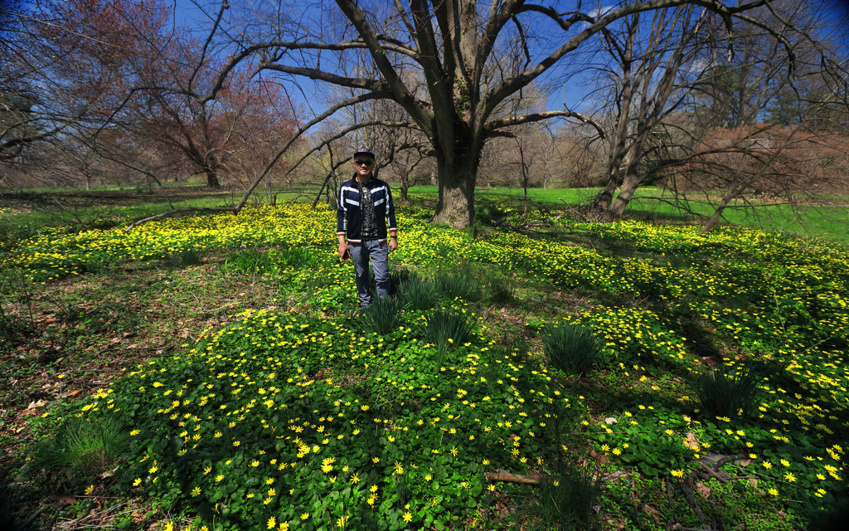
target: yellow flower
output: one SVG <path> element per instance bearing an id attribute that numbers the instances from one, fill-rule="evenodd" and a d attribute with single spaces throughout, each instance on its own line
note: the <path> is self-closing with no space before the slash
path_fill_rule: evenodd
<path id="1" fill-rule="evenodd" d="M 409 523 L 412 519 L 412 515 L 410 511 L 407 511 L 403 516 L 404 521 Z"/>
<path id="2" fill-rule="evenodd" d="M 679 469 L 674 469 L 676 470 L 672 470 L 671 473 L 674 477 L 681 478 L 684 476 L 684 471 Z"/>
<path id="3" fill-rule="evenodd" d="M 769 488 L 771 489 L 768 489 L 768 493 L 774 496 L 778 496 L 779 493 L 778 493 L 777 489 L 773 488 Z"/>
<path id="4" fill-rule="evenodd" d="M 785 474 L 785 479 L 790 482 L 795 482 L 796 480 L 796 479 L 793 473 L 789 472 Z"/>
<path id="5" fill-rule="evenodd" d="M 270 517 L 267 523 L 267 528 L 269 529 L 273 529 L 277 524 L 275 517 L 271 516 L 273 517 Z"/>
<path id="6" fill-rule="evenodd" d="M 191 496 L 194 497 L 199 496 L 201 493 L 201 489 L 198 487 L 194 487 L 194 488 L 191 493 Z"/>
<path id="7" fill-rule="evenodd" d="M 91 485 L 85 489 L 85 495 L 89 495 L 92 493 L 94 489 L 94 485 L 93 484 Z"/>
<path id="8" fill-rule="evenodd" d="M 308 513 L 304 513 L 300 515 L 300 518 L 303 520 L 307 520 L 310 516 L 310 514 Z"/>
<path id="9" fill-rule="evenodd" d="M 138 487 L 141 483 L 142 482 L 141 478 L 136 478 L 133 483 L 134 488 L 135 487 Z"/>

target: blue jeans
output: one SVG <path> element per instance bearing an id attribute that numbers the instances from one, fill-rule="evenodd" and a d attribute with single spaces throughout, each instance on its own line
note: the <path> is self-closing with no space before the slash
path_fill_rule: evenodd
<path id="1" fill-rule="evenodd" d="M 371 261 L 377 290 L 377 296 L 381 299 L 388 297 L 390 284 L 388 260 L 388 246 L 386 242 L 378 242 L 376 239 L 359 243 L 349 243 L 349 248 L 355 271 L 355 281 L 361 307 L 366 308 L 371 304 L 372 298 L 369 289 L 369 261 Z"/>

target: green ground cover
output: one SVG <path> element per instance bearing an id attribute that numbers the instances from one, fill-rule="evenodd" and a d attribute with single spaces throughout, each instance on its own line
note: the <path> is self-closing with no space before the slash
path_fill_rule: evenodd
<path id="1" fill-rule="evenodd" d="M 849 233 L 845 229 L 849 224 L 849 201 L 845 196 L 824 197 L 822 204 L 772 205 L 755 201 L 751 204 L 733 203 L 724 211 L 722 223 L 799 237 L 814 237 L 849 246 Z M 639 188 L 625 213 L 628 217 L 640 219 L 692 223 L 702 222 L 714 212 L 713 207 L 705 202 L 703 197 L 693 196 L 686 206 L 693 212 L 689 212 L 682 205 L 676 204 L 673 194 L 654 187 Z M 600 190 L 595 188 L 577 189 L 545 189 L 533 188 L 528 190 L 528 200 L 557 209 L 562 208 L 564 202 L 574 208 L 588 203 Z M 525 197 L 522 189 L 492 188 L 478 190 L 475 195 L 483 200 L 510 201 L 517 208 L 521 208 L 520 202 Z M 436 187 L 416 187 L 417 192 L 436 193 Z"/>
<path id="2" fill-rule="evenodd" d="M 335 225 L 332 210 L 293 204 L 275 208 L 251 207 L 241 213 L 163 220 L 126 232 L 121 227 L 43 231 L 2 256 L 1 270 L 22 272 L 37 290 L 111 273 L 121 264 L 175 263 L 189 272 L 207 256 L 218 256 L 213 276 L 259 278 L 275 291 L 274 305 L 240 311 L 226 322 L 206 328 L 196 341 L 179 340 L 167 355 L 153 356 L 79 401 L 68 400 L 33 420 L 61 446 L 62 425 L 118 426 L 127 440 L 118 475 L 85 479 L 90 489 L 150 500 L 192 529 L 440 529 L 533 527 L 663 529 L 675 525 L 696 529 L 718 521 L 724 528 L 795 529 L 821 525 L 846 503 L 847 370 L 845 357 L 849 347 L 849 254 L 844 248 L 816 240 L 797 240 L 755 230 L 724 227 L 702 236 L 696 227 L 631 221 L 597 224 L 533 214 L 538 231 L 481 230 L 476 237 L 427 223 L 430 211 L 411 206 L 400 209 L 402 247 L 392 257 L 397 285 L 410 278 L 443 283 L 434 308 L 401 310 L 388 332 L 358 313 L 350 265 L 339 263 L 327 228 Z M 601 345 L 601 354 L 583 375 L 570 375 L 551 364 L 540 339 L 553 327 L 573 325 L 589 329 Z M 728 406 L 703 388 L 702 377 L 725 377 L 733 394 L 743 381 L 754 381 L 754 407 Z M 457 342 L 431 333 L 438 313 L 452 314 L 467 325 L 467 335 Z M 504 471 L 538 479 L 538 488 L 499 480 Z M 519 211 L 495 204 L 490 209 L 516 225 Z M 598 514 L 570 502 L 597 488 L 599 497 L 585 496 Z M 73 375 L 50 368 L 46 376 L 58 382 Z"/>

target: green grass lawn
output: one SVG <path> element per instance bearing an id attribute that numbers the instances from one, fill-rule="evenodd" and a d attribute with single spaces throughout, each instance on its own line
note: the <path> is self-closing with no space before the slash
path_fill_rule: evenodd
<path id="1" fill-rule="evenodd" d="M 40 231 L 0 252 L 2 358 L 0 467 L 16 479 L 2 488 L 7 512 L 18 524 L 36 512 L 39 525 L 111 526 L 129 529 L 609 529 L 730 528 L 797 529 L 825 525 L 846 507 L 847 365 L 849 346 L 849 256 L 845 248 L 738 227 L 720 227 L 705 236 L 692 226 L 631 220 L 600 224 L 536 214 L 522 231 L 484 226 L 474 236 L 427 223 L 426 195 L 416 195 L 413 205 L 399 206 L 400 248 L 391 257 L 396 306 L 358 314 L 351 270 L 335 256 L 333 210 L 300 204 L 247 208 L 244 212 L 160 220 L 125 233 L 121 226 Z M 479 203 L 517 227 L 522 214 L 502 191 L 484 191 Z M 57 503 L 55 493 L 73 497 L 73 503 Z"/>
<path id="2" fill-rule="evenodd" d="M 723 214 L 722 223 L 801 237 L 815 237 L 849 246 L 849 231 L 845 230 L 849 223 L 849 197 L 828 197 L 824 205 L 766 205 L 753 207 L 740 204 L 732 204 Z M 672 222 L 701 223 L 713 213 L 713 208 L 703 201 L 691 201 L 688 206 L 692 213 L 676 205 L 672 196 L 660 189 L 648 187 L 639 189 L 626 212 L 626 217 Z M 574 208 L 589 203 L 600 190 L 596 189 L 528 189 L 528 200 L 550 208 L 563 208 L 564 202 Z M 510 202 L 517 209 L 524 198 L 524 191 L 520 189 L 477 189 L 476 196 L 481 201 Z M 436 194 L 436 187 L 415 187 L 415 193 Z"/>

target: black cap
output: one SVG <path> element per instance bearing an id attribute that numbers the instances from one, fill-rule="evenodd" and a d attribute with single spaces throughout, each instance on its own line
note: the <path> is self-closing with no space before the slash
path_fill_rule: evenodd
<path id="1" fill-rule="evenodd" d="M 365 147 L 361 147 L 355 151 L 353 155 L 354 158 L 358 155 L 366 155 L 372 158 L 373 159 L 375 159 L 375 156 L 373 152 L 369 148 Z"/>

